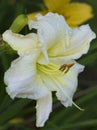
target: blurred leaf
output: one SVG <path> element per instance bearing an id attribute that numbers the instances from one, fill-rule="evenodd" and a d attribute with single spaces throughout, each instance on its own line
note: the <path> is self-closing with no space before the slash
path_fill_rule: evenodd
<path id="1" fill-rule="evenodd" d="M 90 51 L 91 52 L 92 52 L 96 50 L 97 50 L 97 40 L 95 40 L 92 44 L 91 42 Z"/>
<path id="2" fill-rule="evenodd" d="M 15 103 L 13 103 L 6 107 L 8 108 L 4 109 L 4 111 L 0 113 L 0 123 L 1 125 L 4 124 L 4 123 L 12 118 L 18 113 L 28 104 L 32 101 L 31 100 L 25 99 L 20 99 L 16 101 L 13 102 Z"/>
<path id="3" fill-rule="evenodd" d="M 92 63 L 95 62 L 97 59 L 97 52 L 94 53 L 90 54 L 89 54 L 86 56 L 85 56 L 79 60 L 77 61 L 80 63 L 84 65 L 94 64 Z"/>

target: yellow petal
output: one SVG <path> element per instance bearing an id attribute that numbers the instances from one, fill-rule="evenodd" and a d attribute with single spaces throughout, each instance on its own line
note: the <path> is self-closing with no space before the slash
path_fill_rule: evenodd
<path id="1" fill-rule="evenodd" d="M 35 20 L 36 20 L 36 15 L 40 13 L 44 15 L 45 14 L 47 13 L 46 9 L 45 11 L 39 11 L 31 13 L 27 15 L 29 20 L 32 20 L 30 19 Z"/>
<path id="2" fill-rule="evenodd" d="M 63 5 L 67 4 L 67 2 L 68 4 L 70 0 L 44 0 L 45 5 L 47 6 L 48 10 L 53 12 L 54 10 L 56 12 L 57 9 Z"/>
<path id="3" fill-rule="evenodd" d="M 62 15 L 63 13 L 66 19 L 68 24 L 73 27 L 78 26 L 80 24 L 81 24 L 87 20 L 88 20 L 93 17 L 91 5 L 90 7 L 88 4 L 82 3 L 84 4 L 79 3 L 75 2 L 77 3 L 73 3 L 64 5 L 64 8 L 60 9 L 60 12 Z"/>

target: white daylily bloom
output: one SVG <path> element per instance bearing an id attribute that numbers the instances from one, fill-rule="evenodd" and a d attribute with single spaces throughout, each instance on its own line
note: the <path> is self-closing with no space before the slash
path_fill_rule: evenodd
<path id="1" fill-rule="evenodd" d="M 33 28 L 37 29 L 37 34 L 32 33 L 25 36 L 13 33 L 9 30 L 5 31 L 3 35 L 3 40 L 7 42 L 12 48 L 18 52 L 19 56 L 16 60 L 12 62 L 11 67 L 5 73 L 4 80 L 7 86 L 8 86 L 6 89 L 9 95 L 13 98 L 17 97 L 33 99 L 37 100 L 37 106 L 36 104 L 37 114 L 37 119 L 36 123 L 37 127 L 41 127 L 44 126 L 45 121 L 48 119 L 49 115 L 52 110 L 52 102 L 51 91 L 55 91 L 57 97 L 65 107 L 71 106 L 73 102 L 72 100 L 74 93 L 75 93 L 78 82 L 77 78 L 79 73 L 83 71 L 84 67 L 76 62 L 75 59 L 78 59 L 83 54 L 87 53 L 88 50 L 90 45 L 90 41 L 95 38 L 95 35 L 90 28 L 89 25 L 85 25 L 78 28 L 72 29 L 67 25 L 64 18 L 58 14 L 48 13 L 48 14 L 44 16 L 40 15 L 37 16 L 37 21 L 29 21 L 29 25 L 30 29 Z"/>

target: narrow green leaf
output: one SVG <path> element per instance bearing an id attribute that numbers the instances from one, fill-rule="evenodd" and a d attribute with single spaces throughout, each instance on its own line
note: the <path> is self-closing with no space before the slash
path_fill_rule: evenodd
<path id="1" fill-rule="evenodd" d="M 93 42 L 90 47 L 90 51 L 93 51 L 97 49 L 97 40 Z"/>
<path id="2" fill-rule="evenodd" d="M 93 119 L 95 120 L 90 120 L 76 123 L 67 125 L 68 126 L 61 127 L 62 130 L 65 128 L 79 128 L 87 126 L 89 127 L 90 126 L 97 126 L 97 119 Z"/>
<path id="3" fill-rule="evenodd" d="M 0 106 L 0 113 L 4 111 L 5 111 L 5 110 L 12 102 L 12 101 L 8 95 L 6 95 L 2 101 L 2 104 Z"/>
<path id="4" fill-rule="evenodd" d="M 20 99 L 17 101 L 15 101 L 15 103 L 10 105 L 6 110 L 5 108 L 5 111 L 1 113 L 0 114 L 0 125 L 4 124 L 5 122 L 12 118 L 18 113 L 28 104 L 32 101 L 31 100 L 25 99 Z"/>
<path id="5" fill-rule="evenodd" d="M 97 52 L 91 54 L 89 54 L 86 56 L 85 56 L 79 60 L 77 61 L 80 63 L 84 65 L 92 64 L 93 62 L 97 60 Z"/>

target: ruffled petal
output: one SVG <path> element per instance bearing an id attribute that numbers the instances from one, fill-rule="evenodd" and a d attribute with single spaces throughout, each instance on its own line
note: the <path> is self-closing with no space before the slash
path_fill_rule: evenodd
<path id="1" fill-rule="evenodd" d="M 44 124 L 49 117 L 49 115 L 52 110 L 52 96 L 50 92 L 48 95 L 44 97 L 37 100 L 36 110 L 37 114 L 36 126 L 39 127 L 43 127 L 44 125 Z"/>
<path id="2" fill-rule="evenodd" d="M 72 99 L 77 87 L 78 83 L 78 74 L 83 71 L 84 67 L 84 66 L 81 65 L 76 63 L 72 68 L 71 66 L 71 68 L 66 74 L 65 73 L 63 77 L 56 77 L 55 83 L 56 85 L 57 91 L 56 95 L 57 97 L 65 107 L 71 106 L 73 102 L 72 100 L 74 99 Z"/>
<path id="3" fill-rule="evenodd" d="M 48 54 L 50 58 L 56 60 L 56 61 L 60 59 L 60 60 L 64 60 L 64 61 L 72 59 L 77 59 L 81 57 L 82 55 L 87 53 L 89 49 L 90 45 L 90 43 L 94 38 L 95 40 L 96 36 L 94 32 L 93 32 L 89 26 L 90 25 L 84 25 L 78 28 L 72 29 L 71 34 L 67 37 L 69 37 L 69 41 L 68 41 L 69 43 L 65 50 L 65 52 L 62 52 L 62 51 L 58 53 L 57 49 L 56 50 L 56 46 L 52 47 L 48 52 L 50 54 Z M 61 48 L 59 47 L 61 46 L 57 47 L 58 48 Z"/>
<path id="4" fill-rule="evenodd" d="M 37 35 L 34 33 L 29 34 L 24 36 L 24 35 L 17 34 L 12 32 L 11 30 L 8 30 L 4 32 L 3 35 L 3 40 L 7 42 L 14 50 L 18 51 L 18 54 L 21 55 L 22 55 L 31 51 L 35 48 L 38 47 L 38 49 L 40 45 L 39 42 Z"/>
<path id="5" fill-rule="evenodd" d="M 40 41 L 40 42 L 42 45 L 43 54 L 44 54 L 47 60 L 48 60 L 47 49 L 48 51 L 51 47 L 52 49 L 52 46 L 56 46 L 56 47 L 55 51 L 56 50 L 59 52 L 64 52 L 66 47 L 67 45 L 68 47 L 69 40 L 69 36 L 68 38 L 71 29 L 70 29 L 65 20 L 63 17 L 63 16 L 57 14 L 49 13 L 48 14 L 44 16 L 40 15 L 37 15 L 37 19 L 36 23 L 35 21 L 29 21 L 29 27 L 30 29 L 34 28 L 38 30 L 38 34 Z"/>
<path id="6" fill-rule="evenodd" d="M 81 57 L 82 55 L 87 53 L 88 51 L 90 46 L 90 42 L 94 39 L 96 38 L 96 34 L 93 32 L 89 26 L 90 25 L 84 25 L 78 28 L 73 29 L 72 34 L 70 40 L 70 46 L 69 46 L 64 54 L 64 57 L 67 58 L 77 59 Z"/>
<path id="7" fill-rule="evenodd" d="M 34 49 L 33 53 L 28 54 L 24 56 L 20 57 L 14 61 L 12 62 L 11 67 L 6 71 L 8 72 L 5 72 L 4 80 L 6 84 L 8 87 L 6 89 L 11 98 L 19 97 L 24 98 L 37 99 L 41 97 L 46 95 L 49 92 L 47 88 L 45 87 L 43 82 L 42 81 L 41 76 L 37 74 L 36 65 L 36 60 L 39 54 L 39 50 L 35 51 Z"/>

